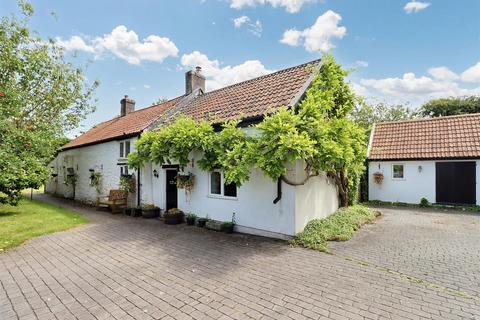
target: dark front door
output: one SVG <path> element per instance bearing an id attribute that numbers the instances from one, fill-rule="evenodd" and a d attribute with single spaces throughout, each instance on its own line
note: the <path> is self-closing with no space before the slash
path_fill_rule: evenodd
<path id="1" fill-rule="evenodd" d="M 177 170 L 173 169 L 170 169 L 166 170 L 166 210 L 168 210 L 172 208 L 177 208 L 178 204 L 177 197 L 178 192 L 176 182 Z"/>
<path id="2" fill-rule="evenodd" d="M 476 204 L 476 164 L 472 161 L 467 162 L 436 162 L 436 203 L 455 204 Z"/>

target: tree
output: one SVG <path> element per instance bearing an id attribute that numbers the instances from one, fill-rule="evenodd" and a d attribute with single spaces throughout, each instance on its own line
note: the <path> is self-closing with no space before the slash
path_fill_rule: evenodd
<path id="1" fill-rule="evenodd" d="M 468 96 L 466 97 L 455 97 L 436 99 L 430 101 L 421 106 L 419 112 L 422 115 L 428 117 L 435 117 L 457 115 L 476 113 L 480 113 L 480 96 Z"/>
<path id="2" fill-rule="evenodd" d="M 161 104 L 168 101 L 170 99 L 163 97 L 158 98 L 156 101 L 155 100 L 152 104 L 152 106 L 156 105 Z"/>
<path id="3" fill-rule="evenodd" d="M 183 167 L 189 162 L 188 158 L 190 153 L 195 150 L 202 151 L 203 157 L 198 163 L 202 170 L 220 169 L 225 175 L 225 182 L 240 185 L 249 179 L 250 169 L 254 167 L 261 169 L 265 175 L 276 181 L 280 179 L 291 185 L 300 185 L 324 171 L 335 182 L 338 188 L 341 206 L 346 206 L 354 201 L 358 188 L 359 179 L 364 169 L 364 165 L 366 146 L 364 130 L 347 117 L 354 106 L 355 97 L 345 79 L 347 73 L 335 61 L 332 55 L 325 55 L 321 66 L 313 80 L 302 102 L 293 108 L 282 107 L 276 112 L 266 116 L 262 122 L 254 126 L 254 135 L 248 135 L 239 127 L 237 121 L 229 121 L 223 124 L 221 132 L 215 132 L 212 124 L 205 121 L 196 121 L 182 116 L 170 125 L 161 128 L 156 132 L 145 133 L 137 142 L 137 151 L 129 155 L 129 165 L 139 167 L 149 160 L 160 164 L 176 161 Z M 291 181 L 286 176 L 288 164 L 298 161 L 303 161 L 306 177 L 303 181 Z"/>
<path id="4" fill-rule="evenodd" d="M 353 109 L 350 115 L 350 118 L 363 128 L 364 128 L 367 134 L 366 138 L 368 141 L 371 129 L 374 123 L 405 120 L 416 118 L 416 112 L 412 109 L 403 105 L 389 105 L 385 103 L 380 103 L 373 105 L 367 103 L 360 99 Z"/>
<path id="5" fill-rule="evenodd" d="M 0 195 L 0 203 L 17 204 L 24 188 L 38 188 L 50 175 L 47 165 L 63 142 L 65 133 L 78 125 L 85 115 L 94 109 L 91 99 L 92 93 L 97 84 L 87 85 L 82 70 L 64 61 L 63 50 L 53 40 L 45 41 L 37 36 L 33 36 L 27 26 L 29 19 L 33 14 L 33 6 L 23 1 L 18 2 L 24 18 L 20 20 L 13 16 L 1 18 L 0 26 L 0 141 Z"/>

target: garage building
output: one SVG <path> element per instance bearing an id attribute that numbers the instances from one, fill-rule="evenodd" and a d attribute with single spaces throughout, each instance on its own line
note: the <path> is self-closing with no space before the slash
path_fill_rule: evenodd
<path id="1" fill-rule="evenodd" d="M 480 113 L 466 115 L 419 119 L 375 124 L 372 130 L 368 151 L 369 199 L 392 202 L 419 203 L 422 198 L 426 198 L 430 203 L 472 205 L 480 205 L 480 188 L 477 184 L 480 180 Z"/>

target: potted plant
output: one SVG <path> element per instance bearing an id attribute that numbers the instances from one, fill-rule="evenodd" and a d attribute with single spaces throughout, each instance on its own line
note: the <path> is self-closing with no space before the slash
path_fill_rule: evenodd
<path id="1" fill-rule="evenodd" d="M 190 192 L 193 188 L 194 184 L 194 175 L 193 173 L 189 173 L 187 174 L 177 174 L 176 179 L 177 177 L 177 188 L 181 189 L 185 189 L 186 192 Z"/>
<path id="2" fill-rule="evenodd" d="M 235 213 L 233 213 L 232 216 L 232 220 L 229 222 L 224 222 L 222 225 L 222 229 L 225 233 L 230 234 L 232 234 L 234 231 L 235 223 L 236 225 L 235 218 Z"/>
<path id="3" fill-rule="evenodd" d="M 142 207 L 138 206 L 136 207 L 131 208 L 131 215 L 134 217 L 138 217 L 142 216 Z"/>
<path id="4" fill-rule="evenodd" d="M 375 183 L 378 184 L 382 184 L 384 179 L 384 177 L 383 173 L 379 172 L 375 172 L 374 174 L 373 172 L 373 178 Z"/>
<path id="5" fill-rule="evenodd" d="M 186 215 L 186 221 L 187 225 L 194 225 L 197 218 L 197 215 L 193 213 L 190 213 Z"/>
<path id="6" fill-rule="evenodd" d="M 165 224 L 168 224 L 173 225 L 182 223 L 184 218 L 184 213 L 180 210 L 176 208 L 171 208 L 173 209 L 170 209 L 163 215 Z"/>
<path id="7" fill-rule="evenodd" d="M 205 227 L 208 229 L 216 231 L 222 231 L 223 222 L 211 219 L 207 221 Z"/>
<path id="8" fill-rule="evenodd" d="M 206 226 L 207 221 L 209 221 L 208 214 L 207 217 L 203 218 L 198 218 L 197 220 L 197 224 L 198 226 L 203 228 L 204 227 Z"/>
<path id="9" fill-rule="evenodd" d="M 119 189 L 123 191 L 126 195 L 127 199 L 126 203 L 126 207 L 122 210 L 126 215 L 130 215 L 136 217 L 142 216 L 142 213 L 141 208 L 133 208 L 128 206 L 128 195 L 135 192 L 136 184 L 136 183 L 135 179 L 133 175 L 122 175 L 120 178 L 119 185 Z"/>
<path id="10" fill-rule="evenodd" d="M 159 208 L 152 204 L 146 204 L 142 206 L 142 214 L 143 218 L 156 218 L 160 216 L 160 208 Z"/>
<path id="11" fill-rule="evenodd" d="M 101 192 L 101 188 L 100 183 L 101 185 L 101 180 L 100 180 L 102 176 L 101 172 L 97 172 L 91 171 L 90 176 L 90 185 L 91 187 L 95 187 L 97 193 L 100 194 Z"/>

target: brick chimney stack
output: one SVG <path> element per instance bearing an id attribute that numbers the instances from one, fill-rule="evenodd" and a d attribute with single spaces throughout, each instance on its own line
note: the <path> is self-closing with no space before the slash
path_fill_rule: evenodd
<path id="1" fill-rule="evenodd" d="M 120 114 L 122 117 L 134 111 L 135 111 L 135 101 L 129 98 L 128 95 L 125 95 L 123 99 L 122 98 L 120 102 L 121 106 L 121 110 Z"/>
<path id="2" fill-rule="evenodd" d="M 186 95 L 187 95 L 199 88 L 204 92 L 205 92 L 205 78 L 202 73 L 202 70 L 200 66 L 196 66 L 195 70 L 191 70 L 187 72 L 185 77 L 186 81 Z"/>

